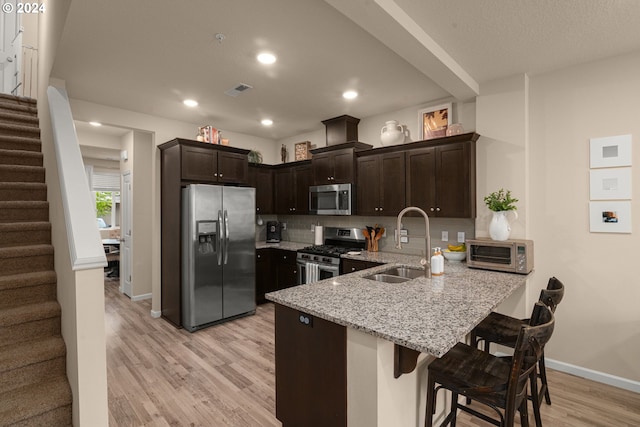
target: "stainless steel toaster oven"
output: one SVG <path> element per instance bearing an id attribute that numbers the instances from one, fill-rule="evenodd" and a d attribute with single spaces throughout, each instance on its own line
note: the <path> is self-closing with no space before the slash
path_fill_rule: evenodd
<path id="1" fill-rule="evenodd" d="M 522 274 L 529 274 L 534 268 L 533 240 L 515 240 L 497 241 L 489 239 L 478 238 L 467 240 L 467 266 L 474 268 L 501 271 Z"/>

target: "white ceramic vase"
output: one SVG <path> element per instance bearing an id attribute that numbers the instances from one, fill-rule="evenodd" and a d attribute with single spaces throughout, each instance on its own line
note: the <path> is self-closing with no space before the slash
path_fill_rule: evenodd
<path id="1" fill-rule="evenodd" d="M 508 239 L 511 231 L 510 224 L 508 217 L 508 213 L 511 212 L 513 213 L 516 220 L 518 216 L 516 211 L 494 211 L 489 227 L 489 234 L 492 240 L 503 241 Z"/>
<path id="2" fill-rule="evenodd" d="M 405 130 L 404 126 L 399 124 L 395 119 L 390 121 L 386 121 L 385 124 L 381 130 L 380 138 L 383 146 L 396 145 L 404 142 L 405 138 Z"/>

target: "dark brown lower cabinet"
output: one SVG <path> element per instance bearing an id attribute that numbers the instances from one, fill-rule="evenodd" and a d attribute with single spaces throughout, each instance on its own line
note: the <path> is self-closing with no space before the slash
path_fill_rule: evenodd
<path id="1" fill-rule="evenodd" d="M 346 274 L 378 266 L 383 265 L 383 263 L 378 263 L 369 261 L 357 260 L 345 258 L 341 262 L 341 270 L 340 274 Z"/>
<path id="2" fill-rule="evenodd" d="M 272 266 L 272 249 L 258 249 L 256 252 L 256 303 L 259 304 L 267 302 L 265 298 L 265 294 L 277 289 Z"/>
<path id="3" fill-rule="evenodd" d="M 276 376 L 276 416 L 282 423 L 284 427 L 339 427 L 347 425 L 346 328 L 336 324 L 281 305 L 275 304 L 275 354 Z"/>

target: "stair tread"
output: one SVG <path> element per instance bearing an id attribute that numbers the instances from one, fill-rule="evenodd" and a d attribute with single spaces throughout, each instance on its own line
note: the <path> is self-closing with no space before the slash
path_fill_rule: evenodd
<path id="1" fill-rule="evenodd" d="M 72 401 L 72 394 L 66 377 L 62 375 L 51 380 L 27 386 L 0 394 L 0 420 L 9 425 L 42 414 L 60 407 L 71 405 Z"/>
<path id="2" fill-rule="evenodd" d="M 5 327 L 39 320 L 52 318 L 60 315 L 61 311 L 60 304 L 56 301 L 48 301 L 38 303 L 0 309 L 0 327 Z"/>
<path id="3" fill-rule="evenodd" d="M 46 188 L 46 184 L 38 182 L 0 182 L 0 188 L 17 189 L 34 189 L 34 190 Z"/>
<path id="4" fill-rule="evenodd" d="M 40 152 L 29 151 L 25 150 L 3 149 L 0 148 L 0 157 L 3 156 L 14 156 L 29 157 L 42 158 L 43 154 Z M 29 141 L 31 142 L 40 141 L 34 139 L 33 141 Z"/>
<path id="5" fill-rule="evenodd" d="M 57 282 L 57 276 L 54 270 L 44 270 L 46 271 L 41 271 L 0 276 L 0 290 L 16 289 L 17 288 L 35 286 L 46 284 L 55 283 Z"/>
<path id="6" fill-rule="evenodd" d="M 0 100 L 2 100 L 6 102 L 23 103 L 28 104 L 33 106 L 37 106 L 37 100 L 33 98 L 23 96 L 19 96 L 10 94 L 0 93 Z"/>
<path id="7" fill-rule="evenodd" d="M 27 171 L 37 171 L 44 170 L 44 166 L 40 166 L 13 164 L 0 164 L 0 170 L 4 169 L 5 170 Z"/>
<path id="8" fill-rule="evenodd" d="M 0 130 L 4 129 L 7 130 L 7 129 L 23 131 L 27 133 L 39 133 L 40 129 L 36 127 L 24 125 L 25 124 L 10 123 L 0 122 Z"/>
<path id="9" fill-rule="evenodd" d="M 11 258 L 29 256 L 53 254 L 53 246 L 50 244 L 38 244 L 34 245 L 28 245 L 8 247 L 0 247 L 0 258 Z"/>
<path id="10" fill-rule="evenodd" d="M 29 114 L 24 114 L 19 111 L 14 112 L 6 109 L 0 111 L 0 120 L 10 120 L 22 123 L 27 123 L 31 126 L 39 126 L 39 121 L 37 115 Z"/>
<path id="11" fill-rule="evenodd" d="M 43 208 L 48 207 L 49 203 L 48 201 L 39 201 L 20 200 L 16 201 L 0 201 L 0 209 L 11 209 L 28 208 L 32 209 L 35 208 Z"/>
<path id="12" fill-rule="evenodd" d="M 0 347 L 0 373 L 49 360 L 65 356 L 66 350 L 64 342 L 61 336 L 54 337 L 50 337 L 33 340 L 10 346 Z"/>
<path id="13" fill-rule="evenodd" d="M 0 223 L 0 233 L 4 232 L 13 231 L 25 231 L 44 230 L 51 229 L 51 223 L 46 221 L 35 221 L 31 222 L 20 222 L 4 223 Z"/>

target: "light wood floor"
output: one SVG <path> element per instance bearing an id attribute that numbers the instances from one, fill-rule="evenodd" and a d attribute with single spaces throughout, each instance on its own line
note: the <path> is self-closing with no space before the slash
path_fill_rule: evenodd
<path id="1" fill-rule="evenodd" d="M 282 426 L 275 416 L 274 339 L 273 304 L 259 305 L 256 315 L 205 329 L 192 334 L 182 329 L 176 329 L 164 320 L 150 318 L 151 301 L 133 302 L 118 291 L 119 282 L 108 279 L 105 283 L 109 414 L 110 426 L 231 426 L 235 427 Z M 547 427 L 565 427 L 598 426 L 605 427 L 640 426 L 640 395 L 550 370 L 549 379 L 553 405 L 542 405 L 543 424 Z M 458 417 L 458 427 L 487 426 L 484 422 L 461 412 Z M 535 426 L 532 413 L 529 422 Z"/>

